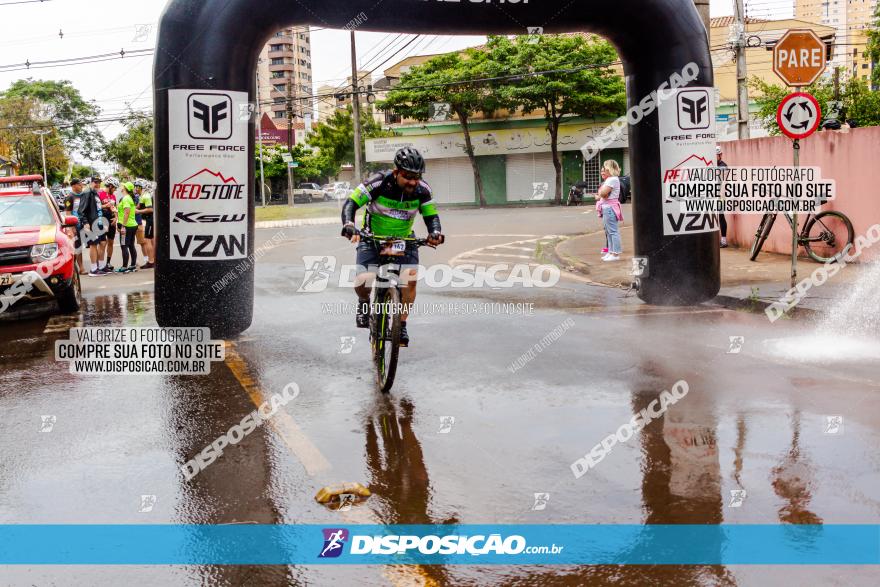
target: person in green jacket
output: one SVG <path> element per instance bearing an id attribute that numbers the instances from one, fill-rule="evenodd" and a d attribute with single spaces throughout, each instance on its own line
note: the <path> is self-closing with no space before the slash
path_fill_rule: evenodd
<path id="1" fill-rule="evenodd" d="M 134 186 L 130 181 L 121 186 L 121 197 L 118 204 L 118 217 L 119 223 L 118 228 L 119 232 L 122 237 L 121 241 L 123 261 L 123 266 L 116 270 L 121 273 L 137 271 L 137 253 L 135 247 L 135 241 L 137 233 L 136 208 L 132 195 L 134 191 Z"/>

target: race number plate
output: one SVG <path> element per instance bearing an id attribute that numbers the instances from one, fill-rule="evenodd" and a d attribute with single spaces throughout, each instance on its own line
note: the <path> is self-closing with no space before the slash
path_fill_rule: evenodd
<path id="1" fill-rule="evenodd" d="M 394 241 L 385 246 L 381 252 L 381 255 L 388 256 L 401 256 L 405 254 L 406 250 L 406 241 Z"/>
<path id="2" fill-rule="evenodd" d="M 11 285 L 13 281 L 13 277 L 11 273 L 6 273 L 8 274 L 0 274 L 0 286 L 6 286 Z"/>

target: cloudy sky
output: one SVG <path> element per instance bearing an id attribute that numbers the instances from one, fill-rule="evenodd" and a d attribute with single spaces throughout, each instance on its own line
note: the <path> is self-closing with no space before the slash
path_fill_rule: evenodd
<path id="1" fill-rule="evenodd" d="M 130 108 L 150 112 L 152 105 L 151 77 L 153 56 L 145 55 L 71 66 L 22 69 L 8 66 L 28 62 L 38 62 L 152 48 L 155 42 L 155 29 L 166 0 L 140 0 L 136 2 L 115 0 L 48 0 L 43 2 L 15 0 L 0 0 L 0 92 L 20 78 L 71 80 L 87 100 L 95 100 L 102 109 L 102 118 L 120 117 Z M 312 51 L 314 88 L 326 83 L 336 84 L 350 73 L 348 32 L 332 30 L 317 30 L 312 33 Z M 480 43 L 481 37 L 428 36 L 416 40 L 379 70 L 389 66 L 404 56 L 448 51 Z M 377 67 L 395 51 L 382 52 L 397 34 L 358 33 L 358 51 L 360 66 Z M 784 1 L 774 0 L 748 1 L 750 14 L 766 17 L 768 10 L 790 10 Z M 732 14 L 732 0 L 711 0 L 712 16 Z M 104 134 L 111 137 L 120 132 L 120 125 L 114 121 L 101 124 Z M 143 25 L 152 25 L 151 31 L 145 36 Z M 402 47 L 407 38 L 399 38 L 397 44 Z"/>

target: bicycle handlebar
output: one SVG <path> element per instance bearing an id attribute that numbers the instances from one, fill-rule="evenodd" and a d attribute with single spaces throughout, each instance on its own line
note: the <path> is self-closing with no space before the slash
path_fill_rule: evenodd
<path id="1" fill-rule="evenodd" d="M 402 237 L 377 236 L 367 230 L 361 230 L 359 229 L 354 232 L 362 238 L 367 239 L 371 239 L 378 242 L 387 243 L 395 241 L 401 241 L 412 242 L 417 247 L 427 246 L 431 248 L 436 248 L 436 245 L 431 244 L 427 239 L 418 238 Z M 442 244 L 445 240 L 445 237 L 440 235 Z"/>

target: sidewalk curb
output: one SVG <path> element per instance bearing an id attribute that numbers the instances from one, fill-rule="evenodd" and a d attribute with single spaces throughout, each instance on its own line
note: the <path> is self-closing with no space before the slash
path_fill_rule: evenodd
<path id="1" fill-rule="evenodd" d="M 745 299 L 720 293 L 709 302 L 732 310 L 745 311 L 756 314 L 765 314 L 765 310 L 775 302 L 760 300 Z M 825 313 L 821 311 L 803 307 L 795 307 L 786 314 L 791 319 L 815 319 L 823 317 Z"/>
<path id="2" fill-rule="evenodd" d="M 553 246 L 553 255 L 556 261 L 565 269 L 574 273 L 579 273 L 587 276 L 591 276 L 591 266 L 576 258 L 564 254 L 559 251 L 560 246 L 570 240 L 577 238 L 586 237 L 603 231 L 596 231 L 596 232 L 571 235 L 565 235 Z M 612 285 L 594 281 L 597 284 L 610 286 Z"/>
<path id="3" fill-rule="evenodd" d="M 618 288 L 619 284 L 603 282 L 592 277 L 591 265 L 573 257 L 566 255 L 558 250 L 559 246 L 574 238 L 586 238 L 602 231 L 597 232 L 569 235 L 557 242 L 553 249 L 553 256 L 563 269 L 571 273 L 586 276 L 595 285 Z M 756 314 L 765 314 L 766 308 L 772 305 L 776 300 L 768 301 L 746 297 L 739 297 L 723 293 L 724 287 L 717 295 L 706 303 L 738 311 L 745 311 Z M 791 319 L 817 319 L 826 314 L 822 311 L 803 307 L 795 307 L 786 315 Z"/>
<path id="4" fill-rule="evenodd" d="M 327 225 L 341 223 L 340 219 L 336 217 L 321 217 L 317 218 L 295 219 L 273 221 L 263 221 L 255 223 L 255 229 L 278 228 L 286 228 L 303 226 L 322 225 Z"/>

